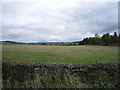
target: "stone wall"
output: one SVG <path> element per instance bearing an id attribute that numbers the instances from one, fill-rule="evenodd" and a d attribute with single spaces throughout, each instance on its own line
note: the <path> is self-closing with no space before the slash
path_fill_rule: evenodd
<path id="1" fill-rule="evenodd" d="M 92 81 L 97 79 L 94 77 L 101 77 L 100 74 L 104 76 L 105 75 L 107 74 L 102 73 L 99 72 L 98 74 L 95 73 L 99 71 L 103 71 L 107 72 L 107 73 L 108 76 L 116 78 L 116 76 L 113 74 L 117 72 L 119 76 L 120 70 L 119 72 L 120 68 L 120 63 L 104 63 L 88 64 L 65 64 L 49 63 L 36 63 L 32 64 L 22 63 L 13 63 L 3 62 L 2 68 L 2 72 L 3 80 L 8 80 L 6 79 L 13 78 L 10 80 L 16 80 L 20 82 L 24 82 L 24 81 L 27 77 L 29 74 L 29 78 L 34 79 L 38 78 L 35 76 L 38 75 L 41 77 L 44 76 L 49 76 L 49 75 L 53 76 L 59 73 L 61 76 L 64 75 L 64 74 L 69 72 L 70 74 L 75 75 L 78 77 L 82 78 L 82 83 L 86 83 L 90 82 L 88 83 L 94 82 Z M 110 80 L 112 80 L 111 78 Z M 115 79 L 117 80 L 118 80 L 118 79 Z M 117 83 L 116 85 L 118 85 Z M 120 77 L 117 77 L 118 78 Z"/>
<path id="2" fill-rule="evenodd" d="M 25 70 L 29 72 L 34 72 L 32 73 L 36 72 L 37 73 L 42 72 L 42 70 L 47 71 L 48 68 L 49 71 L 52 70 L 50 71 L 55 70 L 62 69 L 71 71 L 72 72 L 88 72 L 92 70 L 100 70 L 98 69 L 105 70 L 115 71 L 119 69 L 120 69 L 120 63 L 103 63 L 89 64 L 65 64 L 51 63 L 36 63 L 32 64 L 22 63 L 14 63 L 10 64 L 11 66 L 12 67 L 13 67 L 19 70 Z"/>

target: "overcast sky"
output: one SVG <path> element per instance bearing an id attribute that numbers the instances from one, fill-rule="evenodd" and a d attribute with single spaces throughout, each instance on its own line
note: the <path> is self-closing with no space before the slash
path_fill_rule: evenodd
<path id="1" fill-rule="evenodd" d="M 95 33 L 100 34 L 100 35 L 108 32 L 112 33 L 118 30 L 118 3 L 116 2 L 81 2 L 78 0 L 71 0 L 69 3 L 69 0 L 42 0 L 44 1 L 36 2 L 6 2 L 2 3 L 2 40 L 22 41 L 26 42 L 30 42 L 59 41 L 79 41 L 86 37 L 89 37 L 94 36 Z"/>

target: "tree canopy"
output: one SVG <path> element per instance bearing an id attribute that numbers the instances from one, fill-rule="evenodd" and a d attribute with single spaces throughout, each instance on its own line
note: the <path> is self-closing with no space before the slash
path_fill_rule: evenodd
<path id="1" fill-rule="evenodd" d="M 83 40 L 79 42 L 79 45 L 118 45 L 119 43 L 117 42 L 120 42 L 120 33 L 118 36 L 116 32 L 115 31 L 113 35 L 111 35 L 108 33 L 102 35 L 102 37 L 98 37 L 100 36 L 97 34 L 95 34 L 95 37 L 91 37 L 87 38 L 89 37 L 83 39 Z"/>

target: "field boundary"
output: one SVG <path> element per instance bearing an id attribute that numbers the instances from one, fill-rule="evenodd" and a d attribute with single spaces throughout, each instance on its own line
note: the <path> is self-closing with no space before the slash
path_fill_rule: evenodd
<path id="1" fill-rule="evenodd" d="M 29 86 L 29 89 L 34 82 L 34 88 L 37 88 L 37 86 L 42 87 L 46 87 L 48 88 L 52 86 L 55 87 L 80 87 L 82 86 L 80 85 L 85 85 L 81 87 L 84 87 L 95 88 L 95 87 L 110 88 L 120 87 L 119 77 L 120 69 L 120 63 L 104 63 L 86 64 L 67 64 L 49 63 L 36 63 L 32 64 L 22 63 L 15 63 L 3 62 L 2 69 L 3 82 L 3 86 L 4 88 L 9 87 L 10 89 L 10 87 L 14 88 L 16 85 L 17 82 L 17 88 L 20 88 L 21 83 L 28 83 L 32 82 L 32 84 L 28 85 L 28 84 L 23 86 L 26 88 Z M 53 81 L 56 81 L 54 84 Z M 36 83 L 37 81 L 37 85 Z M 59 82 L 60 81 L 62 82 Z"/>

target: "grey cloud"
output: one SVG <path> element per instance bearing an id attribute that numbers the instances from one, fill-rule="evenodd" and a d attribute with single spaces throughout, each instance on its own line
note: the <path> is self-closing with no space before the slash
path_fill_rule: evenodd
<path id="1" fill-rule="evenodd" d="M 116 30 L 117 30 L 118 23 L 118 15 L 117 8 L 118 10 L 117 3 L 104 2 L 100 3 L 79 3 L 79 1 L 77 6 L 75 6 L 69 7 L 65 6 L 61 8 L 52 8 L 54 7 L 49 8 L 41 6 L 41 7 L 35 3 L 4 3 L 2 13 L 3 11 L 3 28 L 2 26 L 3 32 L 3 39 L 6 40 L 26 41 L 26 42 L 31 41 L 72 41 L 81 40 L 85 37 L 94 36 L 95 33 L 102 34 L 107 32 L 111 32 L 110 33 Z"/>
<path id="2" fill-rule="evenodd" d="M 84 32 L 97 33 L 101 34 L 106 32 L 110 32 L 117 29 L 118 27 L 118 13 L 117 8 L 118 10 L 117 3 L 105 3 L 107 4 L 101 3 L 88 3 L 90 4 L 86 3 L 88 4 L 85 3 L 84 5 L 74 8 L 74 10 L 69 9 L 62 12 L 69 14 L 68 15 L 72 18 L 70 19 L 66 19 L 67 22 L 76 23 L 79 27 L 78 33 L 80 31 L 82 31 L 84 34 Z M 79 30 L 82 29 L 84 30 Z M 82 6 L 82 10 L 81 8 Z M 72 14 L 71 12 L 72 10 Z"/>

